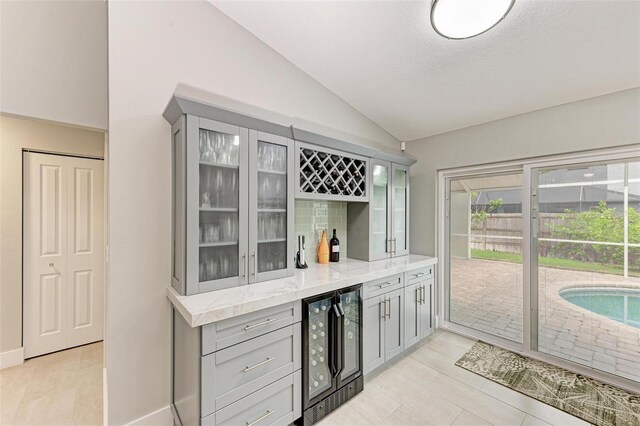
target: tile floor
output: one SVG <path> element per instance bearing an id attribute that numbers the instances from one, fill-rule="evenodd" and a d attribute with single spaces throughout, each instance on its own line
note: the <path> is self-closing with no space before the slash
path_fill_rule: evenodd
<path id="1" fill-rule="evenodd" d="M 371 373 L 365 380 L 365 390 L 322 421 L 319 426 L 343 426 L 376 425 L 395 426 L 432 425 L 476 426 L 489 425 L 501 426 L 584 425 L 588 423 L 554 408 L 454 365 L 455 361 L 471 347 L 474 341 L 442 330 L 438 330 L 418 347 L 409 351 L 378 371 Z"/>
<path id="2" fill-rule="evenodd" d="M 0 425 L 45 425 L 49 426 L 66 425 L 102 425 L 103 421 L 102 401 L 103 395 L 102 377 L 103 373 L 103 345 L 101 341 L 93 344 L 83 346 L 27 360 L 23 365 L 0 370 Z"/>

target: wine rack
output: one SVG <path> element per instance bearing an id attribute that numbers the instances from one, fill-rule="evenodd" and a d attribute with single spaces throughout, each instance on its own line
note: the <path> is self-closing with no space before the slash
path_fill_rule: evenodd
<path id="1" fill-rule="evenodd" d="M 296 176 L 297 182 L 297 198 L 322 199 L 340 201 L 356 201 L 369 202 L 368 185 L 368 162 L 367 158 L 297 142 L 296 149 L 298 156 Z"/>

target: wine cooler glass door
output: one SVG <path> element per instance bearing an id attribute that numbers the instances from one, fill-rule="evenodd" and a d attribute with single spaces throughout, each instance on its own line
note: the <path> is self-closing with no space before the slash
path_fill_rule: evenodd
<path id="1" fill-rule="evenodd" d="M 332 388 L 333 384 L 332 375 L 329 365 L 331 355 L 330 352 L 332 346 L 330 343 L 331 336 L 329 315 L 331 315 L 333 298 L 329 297 L 313 302 L 308 305 L 308 329 L 304 332 L 308 332 L 308 348 L 307 361 L 308 365 L 307 374 L 308 400 L 310 401 L 319 396 L 324 392 Z"/>
<path id="2" fill-rule="evenodd" d="M 292 162 L 289 157 L 292 152 L 289 139 L 283 137 L 250 131 L 250 157 L 249 162 L 251 166 L 250 179 L 250 248 L 251 273 L 249 281 L 255 282 L 288 276 L 288 270 L 292 268 L 293 251 L 289 244 L 292 232 L 292 197 L 288 197 L 292 186 L 290 168 Z"/>
<path id="3" fill-rule="evenodd" d="M 391 246 L 391 240 L 389 235 L 390 223 L 389 207 L 390 201 L 390 191 L 391 167 L 390 163 L 373 160 L 372 165 L 371 216 L 372 229 L 370 230 L 371 234 L 371 240 L 372 260 L 382 259 L 390 256 Z"/>
<path id="4" fill-rule="evenodd" d="M 344 381 L 361 371 L 361 333 L 362 329 L 361 324 L 361 316 L 359 298 L 360 300 L 360 289 L 354 289 L 340 294 L 340 301 L 344 315 L 341 319 L 344 324 L 344 331 L 342 336 L 343 342 L 342 346 L 343 350 L 343 370 L 340 376 L 340 380 Z"/>
<path id="5" fill-rule="evenodd" d="M 243 162 L 241 157 L 246 156 L 247 132 L 237 127 L 199 118 L 198 135 L 199 186 L 198 199 L 198 228 L 199 262 L 198 276 L 201 290 L 209 290 L 236 285 L 246 280 L 246 273 L 243 269 L 243 263 L 246 263 L 246 245 L 240 242 L 246 241 L 246 229 L 242 224 L 247 210 L 241 194 L 246 174 L 246 157 Z"/>

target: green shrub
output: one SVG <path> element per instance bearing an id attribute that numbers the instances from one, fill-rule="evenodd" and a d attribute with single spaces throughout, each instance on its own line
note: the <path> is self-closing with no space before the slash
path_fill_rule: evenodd
<path id="1" fill-rule="evenodd" d="M 580 212 L 568 210 L 561 214 L 562 221 L 558 224 L 550 224 L 551 238 L 574 240 L 580 240 L 610 242 L 623 242 L 624 232 L 624 217 L 613 208 L 608 208 L 606 202 L 600 201 L 597 207 L 591 210 Z M 573 259 L 588 262 L 598 261 L 603 263 L 622 264 L 624 260 L 624 250 L 622 246 L 617 246 L 593 244 L 559 243 L 554 243 L 550 250 L 550 254 L 562 258 Z M 628 211 L 629 225 L 629 243 L 640 243 L 640 211 L 630 207 Z"/>

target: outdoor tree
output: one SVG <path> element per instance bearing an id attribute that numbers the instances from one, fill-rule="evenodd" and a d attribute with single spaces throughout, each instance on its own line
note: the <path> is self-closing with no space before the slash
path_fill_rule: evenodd
<path id="1" fill-rule="evenodd" d="M 484 204 L 480 207 L 476 208 L 476 210 L 471 212 L 471 217 L 472 223 L 475 228 L 481 227 L 485 220 L 487 219 L 488 215 L 498 210 L 503 204 L 503 198 L 495 198 L 497 199 L 489 200 L 489 205 L 484 205 Z M 471 199 L 476 199 L 476 203 L 479 195 L 475 192 L 471 192 L 470 195 Z"/>

